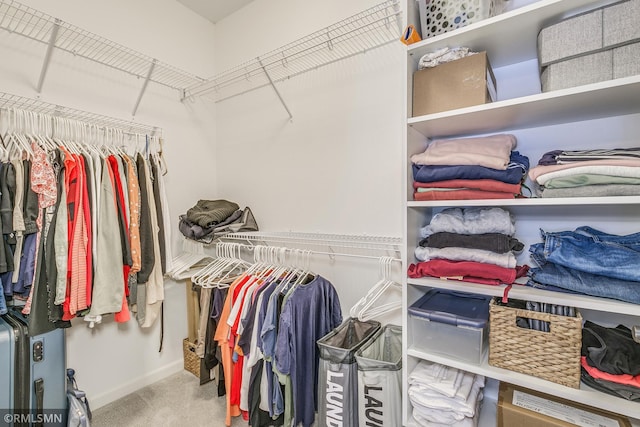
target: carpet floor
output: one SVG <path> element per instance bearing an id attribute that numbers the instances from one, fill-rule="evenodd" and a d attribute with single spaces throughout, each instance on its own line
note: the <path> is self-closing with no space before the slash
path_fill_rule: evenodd
<path id="1" fill-rule="evenodd" d="M 194 376 L 186 371 L 182 371 L 130 394 L 120 399 L 93 411 L 91 427 L 141 427 L 156 426 L 225 427 L 226 398 L 217 396 L 217 387 L 214 381 L 199 387 L 198 381 Z M 240 416 L 232 420 L 232 427 L 246 426 L 247 424 Z"/>

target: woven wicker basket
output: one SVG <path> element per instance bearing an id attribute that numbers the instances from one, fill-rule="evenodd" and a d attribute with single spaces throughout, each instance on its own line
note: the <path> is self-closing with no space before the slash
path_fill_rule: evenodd
<path id="1" fill-rule="evenodd" d="M 501 306 L 493 299 L 490 304 L 489 364 L 498 367 L 534 376 L 573 388 L 579 388 L 580 380 L 580 363 L 582 319 L 581 315 L 576 310 L 576 317 L 570 317 Z M 549 332 L 521 328 L 516 325 L 516 317 L 530 318 L 549 322 Z"/>
<path id="2" fill-rule="evenodd" d="M 200 378 L 200 357 L 196 353 L 196 345 L 190 342 L 187 337 L 183 341 L 183 349 L 184 365 L 184 369 L 192 373 L 198 378 Z"/>

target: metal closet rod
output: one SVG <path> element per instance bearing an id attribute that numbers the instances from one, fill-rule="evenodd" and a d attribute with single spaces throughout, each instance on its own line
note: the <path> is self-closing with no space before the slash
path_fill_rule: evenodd
<path id="1" fill-rule="evenodd" d="M 82 122 L 104 128 L 118 129 L 127 134 L 134 135 L 162 136 L 162 129 L 158 127 L 102 115 L 87 111 L 79 110 L 50 103 L 45 102 L 40 100 L 2 92 L 0 92 L 0 109 L 14 109 L 23 110 L 39 114 Z"/>

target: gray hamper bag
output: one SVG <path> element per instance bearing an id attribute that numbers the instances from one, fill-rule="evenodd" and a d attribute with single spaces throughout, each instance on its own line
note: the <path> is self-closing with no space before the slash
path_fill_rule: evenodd
<path id="1" fill-rule="evenodd" d="M 402 327 L 393 325 L 387 325 L 376 333 L 372 339 L 356 353 L 356 357 L 358 369 L 358 398 L 359 426 L 366 427 L 398 426 L 402 425 L 402 335 Z"/>
<path id="2" fill-rule="evenodd" d="M 358 427 L 358 406 L 357 402 L 358 392 L 358 378 L 355 354 L 380 328 L 380 323 L 375 321 L 362 322 L 356 319 L 349 318 L 342 324 L 321 339 L 317 341 L 320 355 L 318 373 L 318 415 L 317 426 L 322 427 Z"/>

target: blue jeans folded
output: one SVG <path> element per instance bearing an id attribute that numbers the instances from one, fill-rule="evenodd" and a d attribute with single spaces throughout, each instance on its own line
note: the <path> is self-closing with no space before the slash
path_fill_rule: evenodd
<path id="1" fill-rule="evenodd" d="M 543 233 L 544 243 L 531 245 L 530 252 L 534 261 L 541 267 L 549 262 L 584 272 L 622 280 L 640 282 L 640 269 L 636 266 L 640 265 L 640 233 L 621 236 L 605 233 L 589 227 L 581 227 L 572 232 L 567 231 L 552 233 Z"/>
<path id="2" fill-rule="evenodd" d="M 579 293 L 599 297 L 610 298 L 632 303 L 640 304 L 640 282 L 622 280 L 584 272 L 548 262 L 540 268 L 531 268 L 528 273 L 530 279 L 529 282 L 536 282 L 526 285 L 541 289 L 554 290 L 558 288 L 571 292 Z"/>

